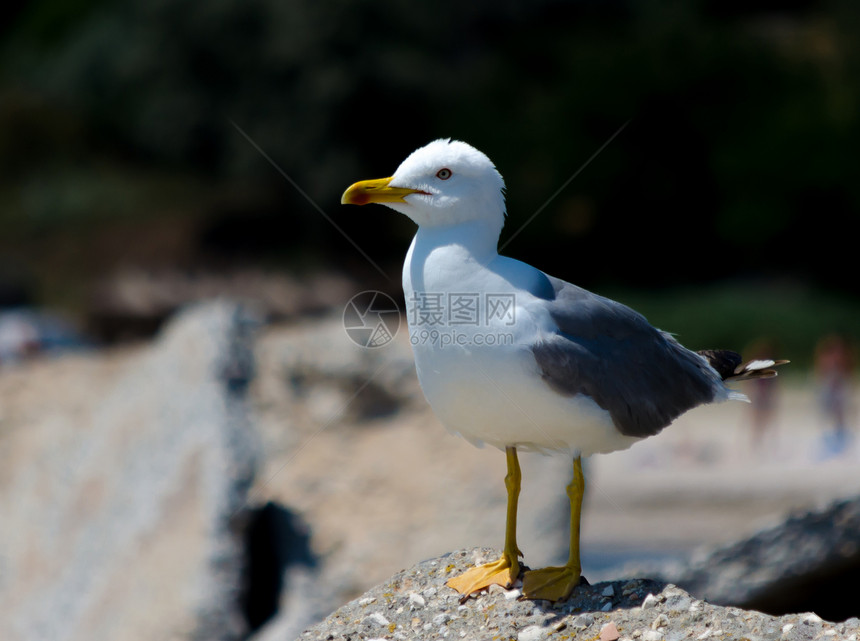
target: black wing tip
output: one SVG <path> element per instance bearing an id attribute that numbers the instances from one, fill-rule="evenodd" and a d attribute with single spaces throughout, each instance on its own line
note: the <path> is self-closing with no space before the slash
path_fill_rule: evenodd
<path id="1" fill-rule="evenodd" d="M 790 363 L 788 359 L 778 359 L 760 358 L 743 362 L 742 357 L 735 351 L 718 349 L 716 350 L 701 350 L 697 353 L 705 358 L 721 377 L 723 381 L 738 381 L 776 377 L 778 373 L 774 368 Z"/>
<path id="2" fill-rule="evenodd" d="M 731 350 L 719 349 L 707 349 L 696 352 L 701 356 L 704 357 L 709 364 L 720 376 L 724 380 L 734 375 L 737 369 L 742 366 L 742 359 L 740 354 Z"/>

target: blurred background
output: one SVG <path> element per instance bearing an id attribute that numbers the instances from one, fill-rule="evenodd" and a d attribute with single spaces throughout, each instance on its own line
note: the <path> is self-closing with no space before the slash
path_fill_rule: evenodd
<path id="1" fill-rule="evenodd" d="M 774 2 L 583 0 L 436 2 L 341 0 L 125 0 L 20 0 L 6 3 L 0 34 L 0 427 L 7 464 L 4 500 L 19 502 L 12 512 L 60 535 L 74 517 L 87 536 L 105 497 L 84 482 L 95 468 L 91 443 L 110 436 L 105 402 L 157 391 L 175 370 L 195 385 L 203 379 L 177 365 L 191 338 L 170 342 L 169 324 L 190 305 L 224 296 L 251 302 L 253 319 L 216 310 L 217 322 L 188 320 L 200 335 L 226 330 L 229 342 L 202 343 L 188 358 L 211 354 L 227 398 L 248 386 L 256 455 L 242 458 L 229 518 L 252 506 L 243 555 L 262 540 L 273 568 L 288 564 L 272 533 L 285 527 L 300 544 L 299 566 L 311 569 L 349 548 L 343 522 L 326 526 L 318 492 L 342 495 L 337 508 L 372 510 L 354 573 L 284 625 L 293 632 L 402 566 L 458 546 L 501 543 L 472 536 L 485 524 L 463 517 L 449 539 L 401 541 L 403 510 L 455 498 L 463 485 L 484 480 L 454 475 L 443 490 L 402 484 L 415 469 L 472 455 L 459 441 L 435 464 L 403 458 L 389 480 L 360 478 L 361 460 L 330 457 L 346 442 L 372 459 L 392 444 L 394 422 L 409 423 L 401 451 L 416 453 L 417 425 L 429 428 L 424 455 L 446 449 L 444 431 L 425 414 L 406 345 L 386 356 L 351 353 L 339 316 L 354 293 L 377 288 L 401 303 L 400 267 L 415 227 L 384 207 L 344 208 L 339 195 L 355 180 L 389 175 L 412 150 L 438 137 L 461 138 L 488 154 L 506 179 L 508 210 L 503 252 L 552 274 L 632 305 L 691 348 L 728 347 L 792 359 L 782 376 L 789 389 L 748 389 L 756 409 L 697 423 L 677 441 L 642 449 L 597 473 L 614 510 L 640 481 L 622 474 L 670 465 L 668 476 L 653 479 L 665 499 L 676 492 L 684 473 L 704 473 L 689 500 L 697 505 L 733 477 L 729 511 L 746 499 L 745 518 L 680 534 L 684 519 L 652 535 L 673 554 L 697 542 L 724 543 L 792 510 L 856 493 L 855 346 L 860 336 L 860 286 L 856 264 L 860 202 L 860 7 L 849 0 Z M 0 589 L 29 581 L 34 599 L 5 639 L 38 622 L 45 638 L 76 638 L 56 631 L 37 594 L 67 605 L 50 564 L 23 565 L 0 557 Z M 594 568 L 638 556 L 617 511 L 584 537 L 606 543 Z M 209 625 L 209 638 L 244 638 L 272 616 L 277 604 L 250 615 L 248 584 L 262 585 L 237 569 L 245 623 Z M 475 450 L 495 467 L 479 504 L 493 511 L 486 530 L 501 537 L 503 456 Z M 821 483 L 808 493 L 777 475 L 764 484 L 743 474 L 777 466 Z M 136 370 L 147 349 L 180 359 L 138 381 L 117 374 Z M 58 489 L 75 477 L 85 489 L 78 503 L 44 488 L 57 469 Z M 369 556 L 371 549 L 404 546 L 410 553 L 387 564 Z M 326 472 L 353 464 L 348 483 L 325 485 Z M 48 363 L 40 355 L 82 350 L 84 359 Z M 275 603 L 286 579 L 269 576 L 265 594 Z M 439 512 L 472 514 L 477 507 L 440 502 Z M 263 338 L 243 352 L 249 325 L 263 329 Z M 68 578 L 65 594 L 97 594 Z M 51 522 L 45 506 L 73 505 Z M 22 480 L 35 461 L 43 484 Z M 399 501 L 379 494 L 396 486 L 408 493 Z M 819 470 L 851 451 L 831 475 Z M 151 478 L 173 478 L 152 462 Z M 124 455 L 140 469 L 140 448 Z M 245 428 L 224 419 L 232 438 Z M 125 514 L 140 514 L 118 493 Z M 164 489 L 189 486 L 181 475 Z M 151 522 L 140 531 L 172 532 Z M 781 420 L 781 445 L 770 442 Z M 69 448 L 80 455 L 63 468 Z M 184 417 L 164 434 L 187 427 Z M 149 427 L 171 412 L 156 412 Z"/>

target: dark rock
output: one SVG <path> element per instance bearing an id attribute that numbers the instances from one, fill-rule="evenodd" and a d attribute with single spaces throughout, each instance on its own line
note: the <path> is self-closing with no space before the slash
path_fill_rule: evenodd
<path id="1" fill-rule="evenodd" d="M 250 629 L 256 631 L 277 614 L 281 603 L 281 598 L 292 586 L 287 583 L 294 574 L 293 568 L 305 569 L 313 575 L 319 561 L 310 546 L 310 531 L 300 517 L 284 506 L 271 502 L 254 510 L 245 531 L 245 548 L 247 552 L 247 561 L 245 567 L 244 592 L 241 596 L 241 605 Z"/>
<path id="2" fill-rule="evenodd" d="M 679 570 L 661 575 L 692 593 L 711 602 L 755 609 L 774 614 L 812 610 L 824 619 L 838 621 L 860 616 L 860 602 L 856 597 L 857 578 L 860 574 L 860 498 L 837 501 L 825 509 L 793 515 L 780 525 L 762 531 L 751 537 L 717 549 Z"/>

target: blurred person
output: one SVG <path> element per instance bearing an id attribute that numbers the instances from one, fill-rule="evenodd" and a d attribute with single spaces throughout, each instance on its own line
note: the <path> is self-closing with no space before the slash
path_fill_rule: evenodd
<path id="1" fill-rule="evenodd" d="M 20 362 L 39 353 L 41 349 L 41 343 L 38 330 L 29 317 L 16 310 L 11 311 L 0 311 L 0 365 Z"/>
<path id="2" fill-rule="evenodd" d="M 751 447 L 754 453 L 759 454 L 769 447 L 771 451 L 776 448 L 777 438 L 775 423 L 775 417 L 778 403 L 777 392 L 777 381 L 774 377 L 770 379 L 758 379 L 751 381 L 747 393 L 750 399 Z M 768 338 L 763 338 L 754 342 L 745 351 L 752 358 L 771 358 L 778 350 L 775 341 Z"/>
<path id="3" fill-rule="evenodd" d="M 847 418 L 851 399 L 853 380 L 854 356 L 852 347 L 844 336 L 837 334 L 830 334 L 821 338 L 816 346 L 814 371 L 818 390 L 818 402 L 828 424 L 828 429 L 823 436 L 823 456 L 827 458 L 841 454 L 849 446 L 850 437 Z"/>

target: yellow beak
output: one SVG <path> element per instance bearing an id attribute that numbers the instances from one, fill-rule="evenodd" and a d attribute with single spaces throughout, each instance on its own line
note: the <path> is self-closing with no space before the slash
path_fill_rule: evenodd
<path id="1" fill-rule="evenodd" d="M 342 204 L 364 205 L 370 203 L 384 203 L 405 202 L 404 197 L 416 193 L 427 193 L 420 190 L 408 188 L 391 187 L 390 183 L 393 177 L 361 181 L 350 186 L 344 193 L 341 200 Z"/>

